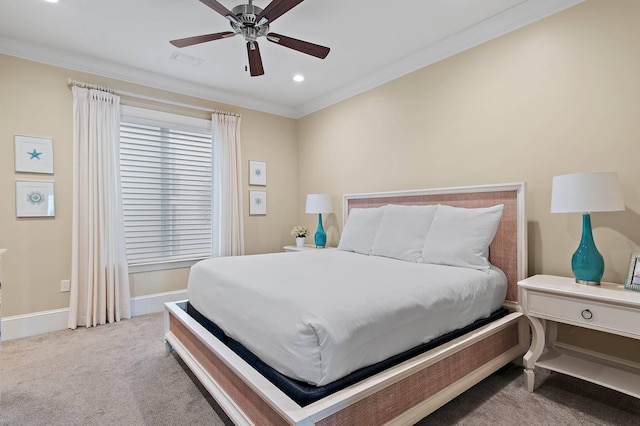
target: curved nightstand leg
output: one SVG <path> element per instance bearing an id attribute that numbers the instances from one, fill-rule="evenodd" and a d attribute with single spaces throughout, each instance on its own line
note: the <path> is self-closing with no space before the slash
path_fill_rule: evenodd
<path id="1" fill-rule="evenodd" d="M 528 317 L 532 327 L 532 339 L 531 346 L 527 353 L 524 355 L 523 359 L 525 367 L 525 380 L 528 392 L 533 392 L 535 373 L 534 374 L 535 365 L 542 353 L 545 347 L 545 332 L 541 322 L 538 318 Z"/>

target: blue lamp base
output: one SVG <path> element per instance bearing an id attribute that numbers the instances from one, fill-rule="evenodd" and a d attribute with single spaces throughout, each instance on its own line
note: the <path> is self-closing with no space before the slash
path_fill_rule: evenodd
<path id="1" fill-rule="evenodd" d="M 596 286 L 599 285 L 604 272 L 604 261 L 602 256 L 597 249 L 594 242 L 592 232 L 591 222 L 589 213 L 583 213 L 583 220 L 582 239 L 576 251 L 572 256 L 571 267 L 577 283 Z"/>
<path id="2" fill-rule="evenodd" d="M 322 220 L 322 215 L 318 213 L 318 227 L 314 237 L 315 238 L 315 242 L 316 248 L 324 248 L 326 244 L 326 234 L 323 227 Z"/>

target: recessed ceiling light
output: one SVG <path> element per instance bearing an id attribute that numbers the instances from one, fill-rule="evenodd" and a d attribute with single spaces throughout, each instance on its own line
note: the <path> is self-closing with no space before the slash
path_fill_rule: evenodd
<path id="1" fill-rule="evenodd" d="M 58 0 L 45 0 L 46 2 L 53 3 L 58 3 Z"/>
<path id="2" fill-rule="evenodd" d="M 297 74 L 293 76 L 293 80 L 296 82 L 300 82 L 304 81 L 304 76 L 300 74 Z"/>

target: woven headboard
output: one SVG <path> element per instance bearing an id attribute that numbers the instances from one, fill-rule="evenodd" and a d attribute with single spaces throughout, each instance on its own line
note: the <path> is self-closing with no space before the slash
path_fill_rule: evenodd
<path id="1" fill-rule="evenodd" d="M 419 205 L 444 204 L 456 207 L 478 208 L 504 204 L 504 211 L 494 239 L 489 248 L 489 259 L 491 263 L 502 270 L 507 275 L 508 287 L 505 301 L 517 303 L 517 282 L 527 277 L 526 234 L 526 225 L 524 207 L 524 183 L 503 184 L 405 191 L 355 194 L 344 195 L 343 215 L 345 224 L 350 209 L 355 207 L 362 208 L 377 207 L 388 204 Z"/>

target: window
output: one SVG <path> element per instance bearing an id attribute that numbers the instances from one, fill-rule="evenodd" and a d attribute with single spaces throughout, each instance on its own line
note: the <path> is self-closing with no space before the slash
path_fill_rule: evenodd
<path id="1" fill-rule="evenodd" d="M 212 220 L 211 216 L 212 186 L 211 121 L 123 106 L 120 128 L 120 160 L 127 256 L 130 268 L 134 271 L 162 269 L 168 267 L 187 266 L 197 260 L 210 257 L 212 250 Z"/>

